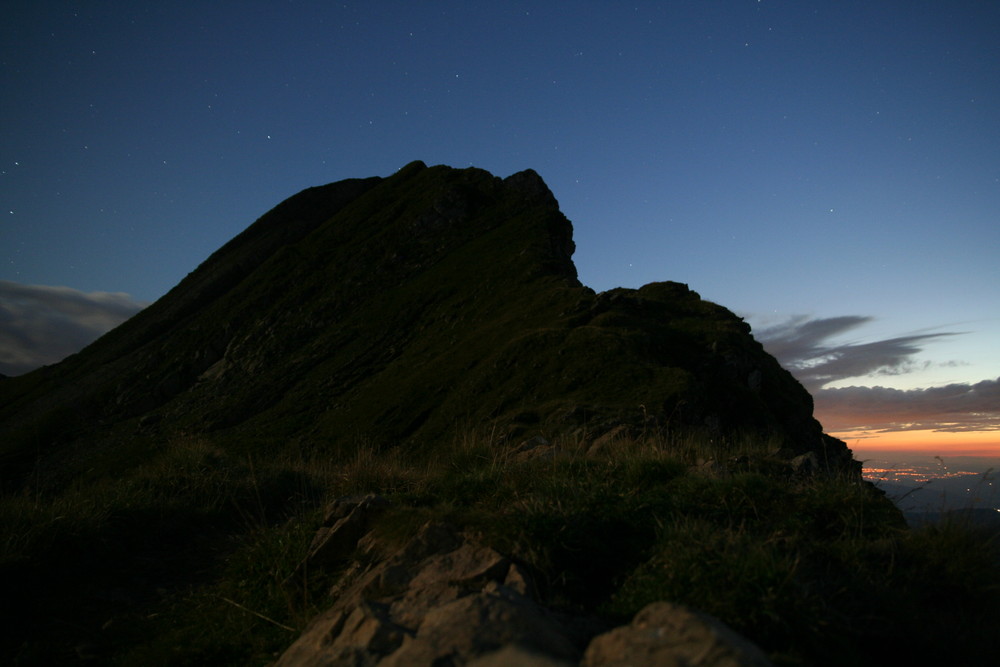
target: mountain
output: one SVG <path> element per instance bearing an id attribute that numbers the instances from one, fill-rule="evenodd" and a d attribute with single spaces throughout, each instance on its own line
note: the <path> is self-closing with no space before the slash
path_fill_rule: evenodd
<path id="1" fill-rule="evenodd" d="M 9 479 L 36 464 L 70 460 L 84 452 L 116 459 L 142 455 L 142 444 L 202 433 L 247 449 L 294 441 L 345 453 L 361 439 L 379 445 L 431 450 L 449 444 L 457 428 L 488 427 L 508 436 L 593 439 L 614 430 L 698 431 L 722 441 L 737 432 L 773 434 L 788 457 L 812 453 L 828 465 L 856 467 L 844 443 L 824 435 L 812 414 L 812 398 L 752 337 L 749 326 L 726 309 L 706 301 L 685 285 L 669 282 L 597 293 L 579 283 L 573 262 L 572 228 L 543 180 L 530 169 L 502 179 L 478 169 L 456 169 L 413 162 L 390 177 L 347 180 L 302 191 L 271 210 L 209 258 L 163 298 L 64 362 L 0 383 L 0 460 Z"/>
<path id="2" fill-rule="evenodd" d="M 348 180 L 306 190 L 281 203 L 216 252 L 164 297 L 63 363 L 0 381 L 0 578 L 0 663 L 17 664 L 465 664 L 726 664 L 882 665 L 888 662 L 986 664 L 996 662 L 996 542 L 955 522 L 907 531 L 900 511 L 861 474 L 845 444 L 822 433 L 808 393 L 757 342 L 741 319 L 677 282 L 597 293 L 580 284 L 572 260 L 572 227 L 542 179 L 530 170 L 500 179 L 482 170 L 428 167 L 418 161 L 389 177 Z"/>

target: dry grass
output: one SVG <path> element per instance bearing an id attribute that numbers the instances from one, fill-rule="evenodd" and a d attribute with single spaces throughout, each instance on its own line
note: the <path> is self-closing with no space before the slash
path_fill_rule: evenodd
<path id="1" fill-rule="evenodd" d="M 10 597 L 21 613 L 6 620 L 3 655 L 36 664 L 68 659 L 81 643 L 90 643 L 106 662 L 124 664 L 265 664 L 321 607 L 336 572 L 308 572 L 292 578 L 328 501 L 340 495 L 375 492 L 390 498 L 393 508 L 376 527 L 381 539 L 401 543 L 422 520 L 444 519 L 474 530 L 532 570 L 548 604 L 624 620 L 651 600 L 670 599 L 711 612 L 762 645 L 781 664 L 881 664 L 904 657 L 917 662 L 936 655 L 972 665 L 991 645 L 990 623 L 999 623 L 997 540 L 953 524 L 907 530 L 895 508 L 871 486 L 849 476 L 795 477 L 773 459 L 774 442 L 739 439 L 720 444 L 687 437 L 611 440 L 596 450 L 583 440 L 536 444 L 533 458 L 520 443 L 503 442 L 493 434 L 470 431 L 443 456 L 432 458 L 362 442 L 342 461 L 300 453 L 267 460 L 228 453 L 206 439 L 176 441 L 152 461 L 118 477 L 41 496 L 28 491 L 0 502 L 4 538 L 0 568 L 13 585 Z M 43 636 L 31 630 L 54 609 L 87 609 L 88 619 L 70 618 Z M 107 592 L 131 585 L 127 601 L 113 602 Z"/>

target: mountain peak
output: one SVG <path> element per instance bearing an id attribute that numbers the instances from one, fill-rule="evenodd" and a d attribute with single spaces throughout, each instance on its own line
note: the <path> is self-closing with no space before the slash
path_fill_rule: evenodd
<path id="1" fill-rule="evenodd" d="M 556 199 L 539 174 L 530 168 L 516 173 L 515 173 L 504 179 L 504 183 L 531 197 L 546 201 L 555 207 L 559 207 Z"/>
<path id="2" fill-rule="evenodd" d="M 451 446 L 458 428 L 490 426 L 510 438 L 526 436 L 597 438 L 615 429 L 702 430 L 717 435 L 746 430 L 776 435 L 790 455 L 816 452 L 837 465 L 851 461 L 845 445 L 821 434 L 808 393 L 758 345 L 741 319 L 676 282 L 596 293 L 578 283 L 571 226 L 543 179 L 530 168 L 501 179 L 477 168 L 457 169 L 412 162 L 388 178 L 352 179 L 304 190 L 285 200 L 212 255 L 167 295 L 77 355 L 45 371 L 5 380 L 0 387 L 0 429 L 5 461 L 25 463 L 41 446 L 54 457 L 67 444 L 101 448 L 201 433 L 252 448 L 293 440 L 342 451 L 359 438 L 385 445 L 429 449 Z"/>

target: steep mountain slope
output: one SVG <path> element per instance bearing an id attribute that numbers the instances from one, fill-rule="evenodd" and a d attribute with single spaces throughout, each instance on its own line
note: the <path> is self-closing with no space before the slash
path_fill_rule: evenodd
<path id="1" fill-rule="evenodd" d="M 579 284 L 572 261 L 572 227 L 541 178 L 529 169 L 502 180 L 482 170 L 430 167 L 416 161 L 390 177 L 344 181 L 303 191 L 279 205 L 210 257 L 166 296 L 80 353 L 56 365 L 0 382 L 0 461 L 9 482 L 37 463 L 56 468 L 99 455 L 116 464 L 142 457 L 145 448 L 184 435 L 207 433 L 230 446 L 271 451 L 290 442 L 344 454 L 360 442 L 429 450 L 449 446 L 459 429 L 490 428 L 510 436 L 595 438 L 615 428 L 704 431 L 721 442 L 735 431 L 774 434 L 790 456 L 813 451 L 829 465 L 855 467 L 845 444 L 821 434 L 808 393 L 762 349 L 739 318 L 676 282 L 597 293 Z"/>

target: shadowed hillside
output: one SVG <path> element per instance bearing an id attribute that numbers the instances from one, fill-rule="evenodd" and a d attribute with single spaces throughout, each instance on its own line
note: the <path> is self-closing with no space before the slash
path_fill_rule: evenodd
<path id="1" fill-rule="evenodd" d="M 579 284 L 572 261 L 572 229 L 541 177 L 529 170 L 502 180 L 478 169 L 429 168 L 417 161 L 386 179 L 350 180 L 305 190 L 276 207 L 214 254 L 163 298 L 74 357 L 0 385 L 0 428 L 5 475 L 9 482 L 35 464 L 54 466 L 69 462 L 59 452 L 91 452 L 120 464 L 144 456 L 141 446 L 180 434 L 204 433 L 251 450 L 293 440 L 337 453 L 360 436 L 383 447 L 438 448 L 460 429 L 488 424 L 502 434 L 593 439 L 615 428 L 634 434 L 694 428 L 722 441 L 735 431 L 776 435 L 789 457 L 814 451 L 823 463 L 852 465 L 845 445 L 821 434 L 808 393 L 754 341 L 746 323 L 677 282 L 597 293 Z"/>
<path id="2" fill-rule="evenodd" d="M 429 168 L 416 161 L 390 177 L 350 180 L 305 190 L 277 206 L 205 261 L 167 295 L 81 352 L 53 366 L 0 382 L 0 662 L 15 664 L 419 665 L 516 664 L 607 666 L 622 664 L 781 665 L 994 664 L 998 557 L 995 536 L 955 520 L 910 531 L 897 508 L 865 481 L 845 444 L 820 432 L 808 393 L 761 348 L 742 319 L 676 282 L 595 293 L 576 280 L 571 226 L 538 174 L 528 170 L 501 180 L 479 169 Z"/>

